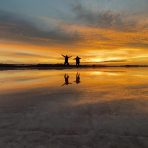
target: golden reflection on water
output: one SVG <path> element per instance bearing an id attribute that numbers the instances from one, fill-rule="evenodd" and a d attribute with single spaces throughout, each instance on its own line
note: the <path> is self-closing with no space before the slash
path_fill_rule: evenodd
<path id="1" fill-rule="evenodd" d="M 15 92 L 27 90 L 31 89 L 48 88 L 57 89 L 61 87 L 61 86 L 64 82 L 64 77 L 65 73 L 68 73 L 69 77 L 69 82 L 74 85 L 68 86 L 72 88 L 71 89 L 75 87 L 80 90 L 84 88 L 92 91 L 97 90 L 103 89 L 105 90 L 109 89 L 116 90 L 117 86 L 120 87 L 138 87 L 148 86 L 148 70 L 145 68 L 133 68 L 129 69 L 123 68 L 113 68 L 109 69 L 84 69 L 76 70 L 78 69 L 60 70 L 23 70 L 5 71 L 1 71 L 0 74 L 0 93 L 9 93 L 15 91 Z M 81 82 L 79 87 L 76 87 L 75 82 L 77 72 L 80 72 Z"/>
<path id="2" fill-rule="evenodd" d="M 131 112 L 132 110 L 140 112 L 148 113 L 148 72 L 147 68 L 109 68 L 111 69 L 105 68 L 107 69 L 83 69 L 49 70 L 25 70 L 3 71 L 0 72 L 0 101 L 4 103 L 5 99 L 8 100 L 6 104 L 16 103 L 18 102 L 24 105 L 26 104 L 26 100 L 31 100 L 35 103 L 46 100 L 50 101 L 55 100 L 56 104 L 62 104 L 66 107 L 81 107 L 89 105 L 95 105 L 104 103 L 113 109 L 121 110 Z M 108 105 L 111 103 L 112 105 Z"/>
<path id="3" fill-rule="evenodd" d="M 50 137 L 52 143 L 61 143 L 64 139 L 64 143 L 69 138 L 75 141 L 81 137 L 82 141 L 88 141 L 95 138 L 98 142 L 99 137 L 102 144 L 102 140 L 106 143 L 111 141 L 120 143 L 123 142 L 123 147 L 126 141 L 128 145 L 135 143 L 134 147 L 138 146 L 137 145 L 138 136 L 143 138 L 147 137 L 148 125 L 147 127 L 148 119 L 148 72 L 146 68 L 109 68 L 104 69 L 80 69 L 58 70 L 30 70 L 8 71 L 0 71 L 0 110 L 1 120 L 0 125 L 4 141 L 11 142 L 15 139 L 19 141 L 13 141 L 19 143 L 20 140 L 24 139 L 23 143 L 31 144 L 29 142 L 38 143 L 39 140 L 43 141 L 47 140 L 47 145 Z M 144 141 L 138 141 L 140 144 Z M 134 138 L 136 142 L 132 142 Z M 94 143 L 94 140 L 89 142 Z"/>

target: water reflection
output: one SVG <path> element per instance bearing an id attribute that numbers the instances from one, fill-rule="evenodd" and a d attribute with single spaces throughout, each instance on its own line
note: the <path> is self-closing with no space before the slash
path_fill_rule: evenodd
<path id="1" fill-rule="evenodd" d="M 39 70 L 1 71 L 0 74 L 0 131 L 2 138 L 1 142 L 11 142 L 13 141 L 19 144 L 18 140 L 22 139 L 25 144 L 30 145 L 30 142 L 37 144 L 31 147 L 38 147 L 38 144 L 44 142 L 50 147 L 61 147 L 61 145 L 56 146 L 54 145 L 64 143 L 63 147 L 71 147 L 75 142 L 77 147 L 79 147 L 82 141 L 88 143 L 89 139 L 92 144 L 104 141 L 104 145 L 112 142 L 116 142 L 112 144 L 118 147 L 126 147 L 125 140 L 132 147 L 137 147 L 137 141 L 141 139 L 138 144 L 143 142 L 144 144 L 147 142 L 148 120 L 148 73 L 147 69 L 119 69 L 80 69 L 78 74 L 76 69 L 56 70 Z M 66 140 L 71 144 L 67 146 Z M 82 77 L 84 82 L 80 84 Z M 65 86 L 69 87 L 61 87 L 61 83 Z M 103 147 L 101 144 L 95 147 Z M 48 139 L 52 136 L 51 141 Z M 52 143 L 50 146 L 48 142 Z M 68 85 L 73 83 L 73 85 Z"/>
<path id="2" fill-rule="evenodd" d="M 76 81 L 73 81 L 77 84 L 81 83 L 80 82 L 80 73 L 77 72 L 76 77 Z"/>
<path id="3" fill-rule="evenodd" d="M 70 84 L 73 84 L 69 82 L 69 80 L 70 76 L 66 73 L 64 75 L 64 84 L 62 86 L 68 85 L 67 86 Z M 77 72 L 76 75 L 75 79 L 77 80 L 73 81 L 77 84 L 81 83 L 80 82 L 80 73 Z"/>
<path id="4" fill-rule="evenodd" d="M 5 71 L 1 71 L 0 74 L 0 94 L 7 93 L 7 94 L 12 92 L 13 91 L 17 92 L 22 91 L 26 91 L 32 89 L 44 89 L 44 88 L 57 90 L 58 87 L 62 85 L 63 86 L 68 86 L 72 89 L 78 89 L 76 88 L 82 89 L 91 90 L 91 92 L 102 90 L 102 89 L 105 90 L 109 89 L 108 91 L 114 92 L 113 88 L 119 88 L 119 86 L 123 88 L 118 92 L 122 93 L 124 91 L 120 91 L 124 88 L 133 88 L 133 86 L 138 88 L 142 88 L 142 86 L 147 86 L 148 82 L 147 83 L 148 77 L 148 72 L 146 68 L 127 69 L 121 68 L 115 69 L 117 68 L 107 69 L 109 68 L 105 69 L 79 69 L 79 73 L 76 69 L 56 70 L 31 70 Z M 81 85 L 81 87 L 76 85 L 69 85 L 73 83 L 78 84 L 82 83 L 81 82 L 81 77 L 83 77 L 83 82 Z M 64 83 L 63 80 L 63 75 L 64 77 Z M 62 88 L 65 89 L 67 88 Z"/>
<path id="5" fill-rule="evenodd" d="M 73 84 L 69 82 L 69 75 L 68 74 L 64 74 L 64 81 L 65 81 L 63 85 L 62 86 L 71 84 Z"/>

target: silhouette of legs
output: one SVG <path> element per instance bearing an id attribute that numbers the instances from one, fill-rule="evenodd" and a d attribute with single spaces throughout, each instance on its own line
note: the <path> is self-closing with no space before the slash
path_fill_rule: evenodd
<path id="1" fill-rule="evenodd" d="M 80 65 L 80 63 L 78 61 L 76 64 L 76 67 L 79 67 Z"/>
<path id="2" fill-rule="evenodd" d="M 64 62 L 65 67 L 67 65 L 68 67 L 69 63 L 70 62 Z"/>

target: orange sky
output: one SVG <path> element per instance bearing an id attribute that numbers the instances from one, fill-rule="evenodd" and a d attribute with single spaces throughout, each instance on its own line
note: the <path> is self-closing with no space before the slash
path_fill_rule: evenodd
<path id="1" fill-rule="evenodd" d="M 102 29 L 90 28 L 91 27 L 86 28 L 82 26 L 81 27 L 77 26 L 76 27 L 72 26 L 68 28 L 77 30 L 83 34 L 84 34 L 84 37 L 79 42 L 72 44 L 62 44 L 40 45 L 36 45 L 28 43 L 21 42 L 8 40 L 1 40 L 0 43 L 0 51 L 1 49 L 0 62 L 3 63 L 62 63 L 63 61 L 61 54 L 66 54 L 74 56 L 78 55 L 82 57 L 82 62 L 102 62 L 104 61 L 108 63 L 118 63 L 123 64 L 127 63 L 136 64 L 147 64 L 148 62 L 148 52 L 147 47 L 134 46 L 134 40 L 140 38 L 139 43 L 140 44 L 145 37 L 145 40 L 148 36 L 147 33 L 143 32 L 138 33 L 136 32 L 131 32 L 133 33 L 115 31 Z M 98 34 L 103 36 L 107 38 L 109 38 L 105 40 L 103 39 L 96 39 Z M 70 62 L 74 62 L 73 58 Z M 128 45 L 133 42 L 133 45 Z"/>
<path id="2" fill-rule="evenodd" d="M 11 11 L 1 11 L 0 20 L 0 63 L 63 63 L 63 58 L 62 60 L 61 54 L 66 54 L 71 55 L 74 57 L 78 55 L 82 58 L 82 62 L 99 62 L 109 64 L 148 64 L 148 27 L 147 29 L 148 23 L 146 10 L 142 12 L 142 6 L 144 10 L 144 3 L 141 7 L 139 11 L 137 7 L 134 11 L 130 10 L 129 12 L 121 9 L 122 7 L 118 10 L 114 10 L 113 5 L 109 8 L 99 11 L 93 6 L 89 8 L 83 1 L 81 3 L 77 3 L 69 10 L 65 10 L 65 11 L 74 12 L 68 16 L 64 12 L 64 5 L 58 8 L 59 9 L 63 9 L 62 13 L 55 16 L 51 16 L 43 14 L 39 11 L 33 10 L 30 16 L 25 12 L 21 12 L 21 15 L 19 15 L 15 12 Z M 74 62 L 73 57 L 69 62 Z M 19 4 L 17 0 L 15 0 L 17 5 Z M 93 0 L 94 5 L 97 1 Z M 36 11 L 35 15 L 32 14 Z M 103 1 L 101 3 L 105 5 Z M 66 1 L 65 5 L 67 5 Z"/>

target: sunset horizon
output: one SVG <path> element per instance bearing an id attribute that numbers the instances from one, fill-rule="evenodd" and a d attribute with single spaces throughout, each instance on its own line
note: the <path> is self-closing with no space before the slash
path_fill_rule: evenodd
<path id="1" fill-rule="evenodd" d="M 102 62 L 107 61 L 107 63 L 115 61 L 118 65 L 118 61 L 122 61 L 122 64 L 140 64 L 138 65 L 148 64 L 148 26 L 146 0 L 138 1 L 139 0 L 131 1 L 112 0 L 110 1 L 106 0 L 92 1 L 88 0 L 86 1 L 82 0 L 73 2 L 66 0 L 62 2 L 58 0 L 52 1 L 29 0 L 25 1 L 13 0 L 13 2 L 8 2 L 8 0 L 1 0 L 0 5 L 0 63 L 19 63 L 23 64 L 32 63 L 63 63 L 61 55 L 62 54 L 82 57 L 82 62 Z M 72 63 L 74 61 L 70 59 Z"/>

